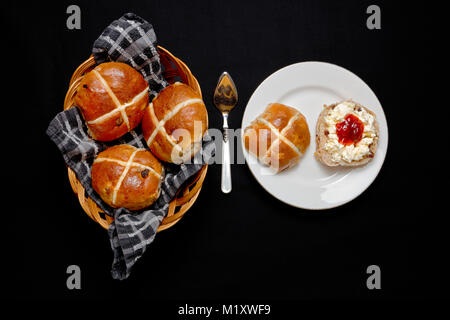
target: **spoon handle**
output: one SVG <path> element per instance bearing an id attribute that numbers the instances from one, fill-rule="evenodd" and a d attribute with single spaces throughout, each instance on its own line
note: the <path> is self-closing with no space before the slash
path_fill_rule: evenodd
<path id="1" fill-rule="evenodd" d="M 221 184 L 221 189 L 223 193 L 230 193 L 232 189 L 231 172 L 231 168 L 230 163 L 231 159 L 230 152 L 230 145 L 228 131 L 227 115 L 224 115 L 223 137 L 222 146 L 222 161 Z"/>

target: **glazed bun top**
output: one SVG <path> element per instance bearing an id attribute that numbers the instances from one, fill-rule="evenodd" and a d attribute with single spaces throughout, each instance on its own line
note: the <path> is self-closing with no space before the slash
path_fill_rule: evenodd
<path id="1" fill-rule="evenodd" d="M 102 141 L 110 141 L 118 138 L 127 132 L 135 128 L 141 122 L 144 111 L 148 104 L 149 99 L 148 94 L 148 84 L 140 73 L 125 63 L 112 62 L 108 62 L 99 65 L 84 76 L 78 88 L 75 100 L 76 105 L 80 108 L 86 121 L 92 138 Z"/>
<path id="2" fill-rule="evenodd" d="M 244 138 L 245 148 L 251 153 L 257 156 L 261 162 L 269 166 L 276 172 L 282 171 L 295 165 L 300 159 L 306 151 L 310 143 L 310 132 L 305 117 L 297 109 L 278 103 L 272 103 L 267 106 L 264 112 L 255 119 L 244 131 Z"/>
<path id="3" fill-rule="evenodd" d="M 142 126 L 144 137 L 152 153 L 161 160 L 173 163 L 183 163 L 190 159 L 200 150 L 203 136 L 207 129 L 208 125 L 208 120 L 206 108 L 201 96 L 190 87 L 185 84 L 180 83 L 176 83 L 167 87 L 160 92 L 158 96 L 153 99 L 143 117 Z"/>
<path id="4" fill-rule="evenodd" d="M 122 144 L 111 147 L 99 153 L 94 162 L 91 171 L 92 181 L 92 185 L 94 189 L 107 204 L 115 208 L 123 207 L 132 210 L 138 210 L 149 206 L 157 199 L 160 193 L 160 188 L 164 172 L 163 166 L 147 149 L 139 149 L 129 145 Z"/>

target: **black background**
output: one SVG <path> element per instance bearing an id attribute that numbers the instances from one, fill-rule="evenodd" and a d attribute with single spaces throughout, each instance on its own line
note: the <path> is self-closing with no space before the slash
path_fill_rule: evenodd
<path id="1" fill-rule="evenodd" d="M 423 169 L 424 127 L 420 115 L 428 107 L 422 103 L 429 93 L 424 87 L 432 80 L 428 64 L 432 54 L 425 49 L 430 39 L 424 17 L 439 8 L 426 8 L 376 1 L 167 1 L 93 1 L 2 5 L 2 69 L 7 82 L 2 91 L 4 115 L 2 129 L 6 142 L 2 152 L 2 182 L 7 188 L 2 215 L 3 246 L 2 265 L 8 269 L 4 274 L 3 287 L 11 297 L 36 299 L 123 298 L 145 298 L 154 301 L 170 301 L 168 311 L 175 314 L 177 305 L 188 301 L 218 303 L 229 301 L 271 302 L 310 299 L 391 299 L 445 297 L 446 245 L 444 211 L 438 207 L 437 186 L 427 169 Z M 208 110 L 211 127 L 221 127 L 221 117 L 212 104 L 212 94 L 218 77 L 224 69 L 231 73 L 239 91 L 239 104 L 230 115 L 230 126 L 238 129 L 248 99 L 261 81 L 280 68 L 296 62 L 313 60 L 330 62 L 351 70 L 371 87 L 383 106 L 389 126 L 389 148 L 383 168 L 374 183 L 357 199 L 339 208 L 320 212 L 302 210 L 290 207 L 271 197 L 254 179 L 245 164 L 232 166 L 233 192 L 224 196 L 220 190 L 220 165 L 210 166 L 201 194 L 186 216 L 172 228 L 157 235 L 156 239 L 126 281 L 114 281 L 110 275 L 112 253 L 106 232 L 84 213 L 70 187 L 64 163 L 56 147 L 45 134 L 48 123 L 61 110 L 71 74 L 90 54 L 92 43 L 107 25 L 126 12 L 133 12 L 153 23 L 160 44 L 185 61 L 200 82 Z M 80 265 L 82 272 L 82 290 L 66 289 L 66 267 L 72 264 Z M 373 264 L 380 265 L 382 289 L 369 291 L 366 286 L 366 267 Z M 382 30 L 368 30 L 366 8 L 371 4 L 379 4 L 382 14 Z M 66 9 L 71 3 L 81 6 L 81 30 L 68 30 Z"/>

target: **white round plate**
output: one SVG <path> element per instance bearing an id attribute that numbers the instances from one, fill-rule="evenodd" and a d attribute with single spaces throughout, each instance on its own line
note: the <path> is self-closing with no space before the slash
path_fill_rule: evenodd
<path id="1" fill-rule="evenodd" d="M 270 169 L 259 162 L 243 148 L 245 158 L 251 172 L 264 189 L 279 200 L 295 207 L 315 210 L 333 208 L 344 204 L 356 198 L 373 182 L 381 168 L 384 161 L 388 145 L 388 131 L 386 119 L 380 102 L 366 83 L 353 73 L 341 67 L 332 64 L 320 62 L 301 62 L 281 69 L 271 75 L 262 82 L 252 95 L 246 107 L 242 122 L 242 129 L 248 126 L 258 115 L 262 113 L 269 103 L 278 102 L 296 108 L 305 116 L 310 130 L 311 138 L 311 143 L 303 157 L 297 165 L 276 175 L 272 173 Z M 379 124 L 379 139 L 378 148 L 374 158 L 366 166 L 350 168 L 324 166 L 315 159 L 314 154 L 316 149 L 315 136 L 316 122 L 324 104 L 328 105 L 350 98 L 371 110 L 375 113 Z"/>

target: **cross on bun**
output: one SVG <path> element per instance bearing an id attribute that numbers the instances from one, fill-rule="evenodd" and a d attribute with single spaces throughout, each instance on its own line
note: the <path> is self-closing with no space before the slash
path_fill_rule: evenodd
<path id="1" fill-rule="evenodd" d="M 379 128 L 375 113 L 358 103 L 351 100 L 346 100 L 335 104 L 329 105 L 325 105 L 319 116 L 316 127 L 316 149 L 315 156 L 318 161 L 327 166 L 359 166 L 364 165 L 371 161 L 375 155 L 377 149 L 379 133 Z"/>
<path id="2" fill-rule="evenodd" d="M 122 207 L 131 210 L 139 210 L 149 206 L 159 197 L 161 184 L 163 177 L 163 167 L 159 161 L 147 149 L 139 149 L 129 145 L 122 144 L 111 147 L 98 154 L 92 166 L 91 172 L 92 178 L 92 185 L 94 189 L 107 204 L 114 208 Z"/>
<path id="3" fill-rule="evenodd" d="M 190 159 L 200 150 L 203 136 L 207 129 L 208 123 L 207 113 L 205 105 L 200 95 L 187 85 L 180 83 L 175 83 L 162 90 L 152 101 L 144 114 L 142 125 L 143 134 L 148 146 L 154 155 L 162 161 L 179 164 L 185 162 Z"/>
<path id="4" fill-rule="evenodd" d="M 145 109 L 149 103 L 148 90 L 148 85 L 141 74 L 130 66 L 124 63 L 112 62 L 107 62 L 99 65 L 84 76 L 78 88 L 75 98 L 75 103 L 81 110 L 88 126 L 91 137 L 96 140 L 103 141 L 111 141 L 116 139 L 133 129 L 141 122 Z"/>
<path id="5" fill-rule="evenodd" d="M 253 154 L 263 163 L 271 167 L 275 172 L 279 172 L 293 166 L 298 163 L 301 157 L 305 152 L 310 143 L 310 135 L 308 126 L 305 118 L 297 109 L 278 103 L 272 103 L 267 106 L 264 112 L 255 119 L 244 131 L 244 139 L 245 147 L 249 152 Z"/>

